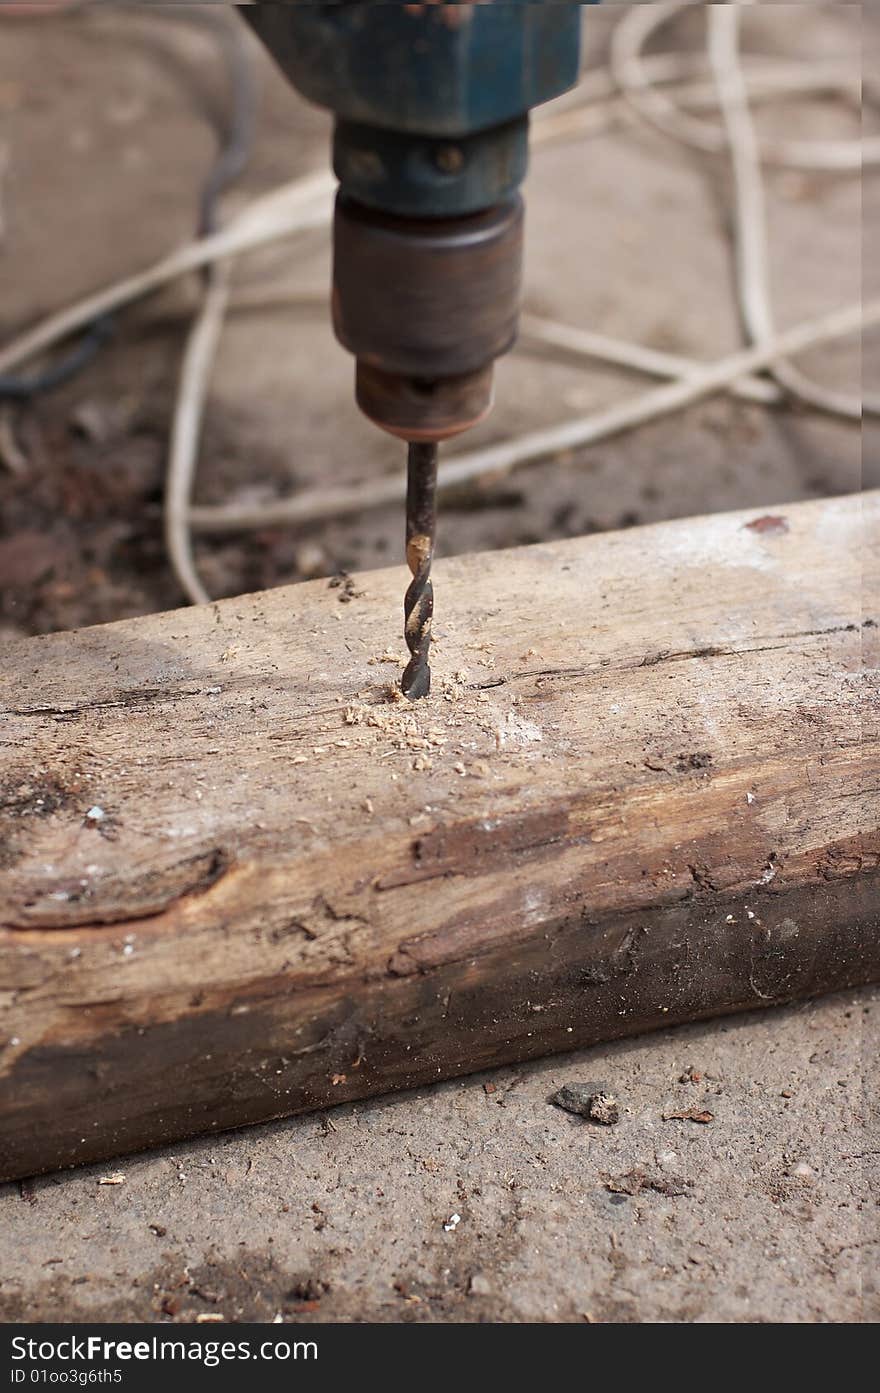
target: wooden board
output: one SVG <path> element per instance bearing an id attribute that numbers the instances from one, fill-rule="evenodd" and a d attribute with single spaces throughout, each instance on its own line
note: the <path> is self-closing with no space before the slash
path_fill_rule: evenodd
<path id="1" fill-rule="evenodd" d="M 210 1129 L 248 1123 L 688 1019 L 866 982 L 880 976 L 880 727 L 878 720 L 880 493 L 780 508 L 773 517 L 730 514 L 443 562 L 436 567 L 435 695 L 414 707 L 389 700 L 400 643 L 403 567 L 361 576 L 349 587 L 314 583 L 7 647 L 0 665 L 0 1179 L 88 1160 Z"/>

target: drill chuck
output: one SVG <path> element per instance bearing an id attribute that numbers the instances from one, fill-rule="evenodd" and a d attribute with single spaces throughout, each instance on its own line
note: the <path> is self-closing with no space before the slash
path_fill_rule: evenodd
<path id="1" fill-rule="evenodd" d="M 459 433 L 485 416 L 492 402 L 492 362 L 512 346 L 516 332 L 521 276 L 523 211 L 517 190 L 526 172 L 529 110 L 573 86 L 578 73 L 581 6 L 562 4 L 373 4 L 357 3 L 251 4 L 241 9 L 299 92 L 335 113 L 334 168 L 340 180 L 334 235 L 333 321 L 338 339 L 356 356 L 356 401 L 375 424 L 410 441 L 437 441 Z"/>
<path id="2" fill-rule="evenodd" d="M 515 339 L 521 287 L 523 204 L 518 194 L 476 214 L 446 218 L 408 218 L 378 211 L 341 194 L 337 197 L 334 236 L 333 319 L 337 337 L 357 358 L 356 393 L 361 410 L 379 426 L 407 440 L 443 440 L 466 429 L 487 414 L 492 400 L 492 361 L 509 349 Z"/>

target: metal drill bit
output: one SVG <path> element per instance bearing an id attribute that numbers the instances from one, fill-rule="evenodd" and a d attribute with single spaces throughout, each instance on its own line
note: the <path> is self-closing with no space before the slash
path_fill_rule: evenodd
<path id="1" fill-rule="evenodd" d="M 412 656 L 401 678 L 401 691 L 412 700 L 427 696 L 430 692 L 431 678 L 429 663 L 433 606 L 433 589 L 430 576 L 436 528 L 436 490 L 438 447 L 436 442 L 410 442 L 408 449 L 406 549 L 407 560 L 413 579 L 407 590 L 404 602 L 406 642 Z"/>

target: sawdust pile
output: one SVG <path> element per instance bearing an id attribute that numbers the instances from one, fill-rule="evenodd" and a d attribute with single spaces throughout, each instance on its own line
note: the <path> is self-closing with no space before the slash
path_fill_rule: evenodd
<path id="1" fill-rule="evenodd" d="M 385 687 L 378 702 L 349 704 L 344 711 L 344 725 L 375 733 L 374 742 L 381 759 L 397 752 L 412 752 L 412 767 L 417 773 L 433 770 L 435 758 L 444 753 L 471 756 L 484 756 L 503 751 L 510 751 L 542 740 L 542 732 L 535 723 L 525 720 L 515 708 L 516 698 L 501 712 L 486 692 L 473 689 L 468 669 L 459 669 L 453 675 L 437 677 L 431 697 L 414 705 L 404 698 L 395 683 Z M 451 765 L 452 771 L 461 776 L 487 778 L 492 771 L 485 757 L 465 761 L 459 757 Z M 371 661 L 378 663 L 397 661 L 397 655 L 386 653 Z"/>

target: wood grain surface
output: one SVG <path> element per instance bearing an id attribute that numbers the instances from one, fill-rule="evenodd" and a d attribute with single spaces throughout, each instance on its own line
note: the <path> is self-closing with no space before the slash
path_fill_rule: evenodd
<path id="1" fill-rule="evenodd" d="M 880 492 L 753 513 L 726 514 L 438 563 L 433 696 L 413 705 L 392 699 L 402 660 L 403 566 L 334 584 L 320 581 L 97 628 L 9 644 L 0 661 L 0 1179 L 95 1159 L 202 1131 L 258 1121 L 681 1021 L 865 982 L 880 977 Z"/>

